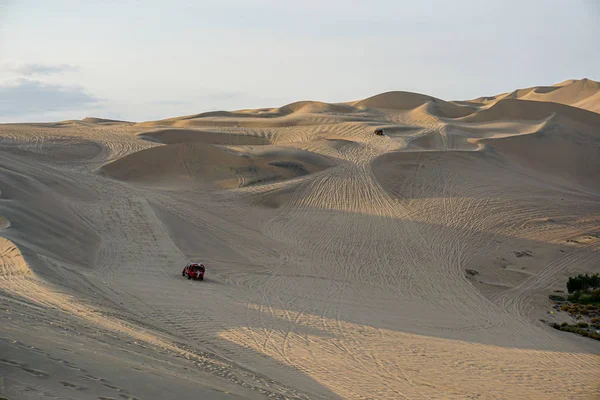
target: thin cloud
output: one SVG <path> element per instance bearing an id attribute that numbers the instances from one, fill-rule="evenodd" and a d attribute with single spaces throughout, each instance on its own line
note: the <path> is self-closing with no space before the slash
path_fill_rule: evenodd
<path id="1" fill-rule="evenodd" d="M 0 116 L 11 117 L 60 111 L 71 110 L 77 110 L 97 103 L 101 100 L 95 96 L 86 92 L 81 86 L 69 86 L 45 83 L 40 81 L 21 78 L 7 83 L 0 83 Z"/>
<path id="2" fill-rule="evenodd" d="M 66 64 L 57 65 L 47 64 L 41 64 L 35 63 L 33 64 L 25 64 L 14 68 L 14 71 L 23 76 L 43 75 L 47 75 L 58 74 L 68 72 L 73 72 L 79 70 L 79 68 L 75 66 Z"/>

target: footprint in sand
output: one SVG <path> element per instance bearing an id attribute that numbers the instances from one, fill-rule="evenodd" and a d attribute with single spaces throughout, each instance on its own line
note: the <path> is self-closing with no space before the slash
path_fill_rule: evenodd
<path id="1" fill-rule="evenodd" d="M 39 378 L 45 378 L 49 376 L 50 375 L 42 371 L 37 370 L 30 368 L 28 368 L 26 364 L 23 364 L 17 361 L 2 359 L 0 359 L 0 363 L 14 367 L 18 368 L 30 374 Z"/>
<path id="2" fill-rule="evenodd" d="M 84 386 L 82 386 L 68 382 L 64 381 L 60 381 L 59 384 L 60 382 L 63 386 L 71 388 L 77 390 L 87 390 L 88 388 Z"/>

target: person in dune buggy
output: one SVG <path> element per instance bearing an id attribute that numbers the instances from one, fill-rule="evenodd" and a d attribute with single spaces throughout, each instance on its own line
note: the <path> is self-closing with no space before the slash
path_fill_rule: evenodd
<path id="1" fill-rule="evenodd" d="M 182 276 L 187 276 L 189 280 L 190 279 L 195 279 L 202 280 L 204 279 L 205 269 L 204 265 L 200 263 L 190 262 L 188 262 L 184 268 L 182 272 Z"/>

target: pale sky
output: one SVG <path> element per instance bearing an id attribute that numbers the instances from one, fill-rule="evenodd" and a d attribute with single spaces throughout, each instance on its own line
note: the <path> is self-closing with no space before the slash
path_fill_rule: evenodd
<path id="1" fill-rule="evenodd" d="M 393 90 L 415 91 L 448 100 L 468 99 L 530 86 L 550 85 L 569 79 L 589 78 L 600 81 L 600 0 L 441 0 L 437 1 L 367 0 L 304 0 L 136 1 L 0 0 L 0 122 L 53 121 L 91 116 L 142 121 L 223 109 L 274 107 L 298 100 L 350 101 Z"/>

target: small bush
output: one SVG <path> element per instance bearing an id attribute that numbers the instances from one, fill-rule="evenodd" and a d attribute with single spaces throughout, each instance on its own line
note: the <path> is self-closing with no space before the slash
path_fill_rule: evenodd
<path id="1" fill-rule="evenodd" d="M 564 304 L 561 306 L 561 310 L 563 311 L 567 311 L 570 307 L 568 304 Z"/>
<path id="2" fill-rule="evenodd" d="M 563 322 L 563 324 L 562 322 L 560 326 L 562 327 L 565 327 L 569 325 L 567 322 Z"/>
<path id="3" fill-rule="evenodd" d="M 577 325 L 578 327 L 583 328 L 588 328 L 589 326 L 589 324 L 585 322 L 578 322 Z"/>
<path id="4" fill-rule="evenodd" d="M 588 303 L 592 301 L 592 295 L 587 293 L 584 293 L 580 294 L 578 301 L 582 303 Z"/>
<path id="5" fill-rule="evenodd" d="M 591 319 L 591 323 L 597 324 L 595 323 L 600 323 L 600 317 L 595 317 Z"/>
<path id="6" fill-rule="evenodd" d="M 568 301 L 575 302 L 579 301 L 579 299 L 580 293 L 578 292 L 573 294 L 572 294 L 568 296 Z"/>
<path id="7" fill-rule="evenodd" d="M 550 300 L 558 302 L 564 302 L 566 301 L 565 297 L 557 295 L 550 295 L 548 296 Z"/>
<path id="8" fill-rule="evenodd" d="M 559 327 L 552 326 L 556 329 L 558 329 L 562 331 L 574 333 L 597 340 L 600 340 L 600 334 L 599 334 L 595 332 L 588 331 L 579 327 L 576 325 L 569 325 L 563 326 L 564 325 L 553 324 Z"/>
<path id="9" fill-rule="evenodd" d="M 600 303 L 600 289 L 595 289 L 597 290 L 592 290 L 590 293 L 592 298 L 591 299 L 592 302 Z"/>

